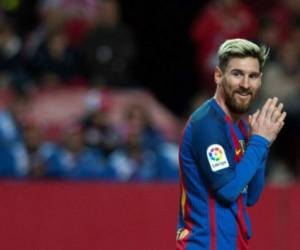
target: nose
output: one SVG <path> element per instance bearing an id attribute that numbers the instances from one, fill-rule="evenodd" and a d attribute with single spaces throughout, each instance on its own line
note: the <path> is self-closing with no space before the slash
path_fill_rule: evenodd
<path id="1" fill-rule="evenodd" d="M 244 76 L 240 83 L 240 86 L 244 88 L 245 89 L 249 89 L 250 86 L 249 81 L 249 77 L 248 76 Z"/>

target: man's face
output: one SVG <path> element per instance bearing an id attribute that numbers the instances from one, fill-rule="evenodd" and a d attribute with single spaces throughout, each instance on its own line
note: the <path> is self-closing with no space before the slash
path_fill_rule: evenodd
<path id="1" fill-rule="evenodd" d="M 248 111 L 260 88 L 261 84 L 261 75 L 258 59 L 251 57 L 244 58 L 233 58 L 229 59 L 228 65 L 224 71 L 220 73 L 221 75 L 219 84 L 221 85 L 224 100 L 225 104 L 230 111 L 236 114 L 242 114 Z"/>

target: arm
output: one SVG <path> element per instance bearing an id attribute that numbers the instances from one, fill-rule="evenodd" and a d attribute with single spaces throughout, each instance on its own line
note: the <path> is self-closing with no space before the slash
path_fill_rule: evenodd
<path id="1" fill-rule="evenodd" d="M 265 112 L 265 116 L 269 119 L 264 119 L 264 123 L 269 127 L 267 130 L 269 132 L 275 129 L 275 133 L 263 133 L 270 142 L 270 144 L 275 140 L 278 133 L 281 129 L 283 125 L 286 114 L 284 111 L 282 114 L 283 104 L 281 103 L 276 107 L 277 102 L 277 98 L 272 98 L 274 99 L 269 99 L 264 107 L 269 103 L 269 108 L 265 110 L 263 108 L 262 113 Z M 265 167 L 267 158 L 267 154 L 261 163 L 261 167 L 258 169 L 256 174 L 249 184 L 248 189 L 248 194 L 247 205 L 252 206 L 256 203 L 260 196 L 264 186 L 265 178 Z M 249 123 L 254 133 L 262 133 L 262 122 L 261 122 L 263 115 L 258 112 L 252 116 L 249 116 Z M 278 126 L 270 126 L 271 122 L 272 123 Z"/>
<path id="2" fill-rule="evenodd" d="M 250 158 L 256 159 L 255 163 L 248 160 L 249 154 L 248 149 L 246 152 L 241 162 L 236 166 L 236 178 L 233 178 L 232 181 L 223 186 L 217 190 L 217 194 L 223 199 L 230 202 L 236 200 L 239 194 L 237 189 L 243 184 L 250 184 L 250 194 L 248 202 L 247 200 L 248 205 L 254 205 L 258 199 L 264 184 L 264 167 L 260 168 L 261 164 L 266 158 L 268 147 L 276 138 L 283 126 L 286 113 L 282 111 L 283 105 L 281 104 L 277 105 L 278 98 L 271 99 L 268 99 L 263 107 L 261 112 L 257 111 L 254 115 L 249 117 L 249 122 L 252 136 L 251 140 L 259 135 L 260 141 L 256 146 L 256 152 L 252 155 L 250 151 Z M 245 169 L 241 169 L 240 165 L 244 164 L 248 165 Z M 260 149 L 263 143 L 265 146 L 265 150 L 258 150 Z M 250 140 L 249 147 L 250 147 L 253 141 L 251 142 Z M 253 177 L 255 177 L 251 183 L 250 182 Z M 260 159 L 256 158 L 259 154 Z M 257 169 L 257 176 L 254 176 L 256 172 Z"/>
<path id="3" fill-rule="evenodd" d="M 248 189 L 248 193 L 247 204 L 248 206 L 252 206 L 255 205 L 259 198 L 261 194 L 264 187 L 265 181 L 265 170 L 267 158 L 267 156 L 266 155 L 261 164 L 252 180 L 249 182 Z"/>
<path id="4" fill-rule="evenodd" d="M 263 187 L 264 183 L 264 167 L 261 166 L 261 164 L 265 159 L 267 155 L 268 151 L 269 142 L 262 137 L 257 135 L 253 135 L 250 140 L 248 147 L 243 158 L 240 163 L 237 164 L 235 170 L 235 176 L 228 182 L 220 188 L 216 190 L 216 195 L 221 199 L 226 202 L 232 202 L 236 200 L 246 185 L 249 184 L 248 189 L 249 198 L 248 202 L 256 202 Z"/>
<path id="5" fill-rule="evenodd" d="M 193 141 L 192 145 L 200 171 L 207 181 L 209 187 L 215 194 L 217 198 L 230 203 L 236 200 L 243 188 L 253 180 L 250 189 L 254 189 L 255 185 L 259 185 L 260 191 L 263 185 L 262 175 L 258 171 L 268 152 L 269 145 L 273 142 L 284 124 L 285 112 L 281 113 L 282 107 L 281 103 L 276 109 L 277 98 L 267 100 L 261 112 L 256 112 L 252 117 L 250 122 L 251 136 L 247 149 L 241 161 L 237 164 L 235 163 L 232 150 L 232 146 L 228 145 L 228 141 L 224 133 L 224 126 L 220 126 L 220 121 L 216 126 L 214 122 L 210 121 L 203 123 L 203 121 L 200 123 L 196 121 L 193 127 Z M 225 156 L 218 164 L 219 167 L 214 167 L 216 166 L 209 157 L 208 151 L 212 145 L 217 145 L 217 147 L 224 151 Z M 258 199 L 259 193 L 251 192 L 249 203 L 253 203 Z M 256 172 L 258 175 L 256 178 Z"/>

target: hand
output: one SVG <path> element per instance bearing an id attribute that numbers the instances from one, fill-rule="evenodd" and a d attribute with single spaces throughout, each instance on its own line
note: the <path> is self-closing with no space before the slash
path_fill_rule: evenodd
<path id="1" fill-rule="evenodd" d="M 283 104 L 281 103 L 277 106 L 278 98 L 276 97 L 272 98 L 269 98 L 264 105 L 261 111 L 257 110 L 254 114 L 249 116 L 249 123 L 251 134 L 257 134 L 267 139 L 271 143 L 273 143 L 277 136 L 280 131 L 284 125 L 284 121 L 286 116 L 286 112 L 282 112 L 283 108 Z"/>

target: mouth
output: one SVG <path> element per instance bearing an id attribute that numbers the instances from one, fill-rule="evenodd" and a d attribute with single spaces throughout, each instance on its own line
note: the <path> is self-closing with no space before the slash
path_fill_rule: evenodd
<path id="1" fill-rule="evenodd" d="M 248 102 L 251 100 L 251 95 L 252 97 L 251 93 L 247 92 L 235 92 L 235 97 L 237 100 L 238 101 L 243 103 Z"/>
<path id="2" fill-rule="evenodd" d="M 250 98 L 251 98 L 251 93 L 247 92 L 235 92 L 235 94 L 239 99 L 246 100 Z"/>

